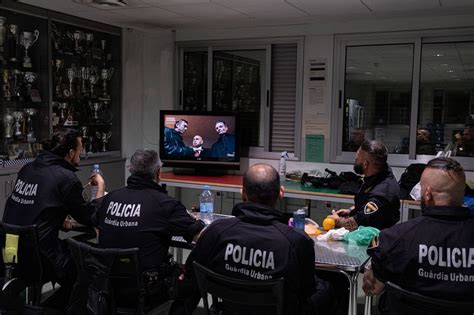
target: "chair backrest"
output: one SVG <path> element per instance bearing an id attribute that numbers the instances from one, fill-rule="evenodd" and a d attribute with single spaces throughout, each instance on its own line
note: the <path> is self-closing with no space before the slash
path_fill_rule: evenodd
<path id="1" fill-rule="evenodd" d="M 285 284 L 283 278 L 271 280 L 255 281 L 236 279 L 221 275 L 216 273 L 194 261 L 194 271 L 207 314 L 210 314 L 210 311 L 207 299 L 207 294 L 210 293 L 215 304 L 218 298 L 222 300 L 223 305 L 230 304 L 234 306 L 261 306 L 269 309 L 273 306 L 272 313 L 283 314 L 285 305 L 284 302 Z"/>
<path id="2" fill-rule="evenodd" d="M 474 302 L 464 302 L 444 300 L 430 297 L 414 292 L 406 290 L 391 282 L 386 282 L 387 302 L 387 309 L 389 314 L 415 314 L 419 315 L 428 314 L 444 314 L 454 314 L 458 315 L 463 314 L 467 314 L 472 315 L 474 312 Z"/>
<path id="3" fill-rule="evenodd" d="M 13 263 L 7 263 L 2 260 L 4 264 L 5 273 L 10 273 L 5 275 L 5 282 L 11 279 L 7 278 L 18 278 L 22 280 L 26 286 L 36 288 L 33 291 L 32 301 L 36 306 L 39 302 L 41 293 L 41 287 L 43 279 L 43 266 L 39 249 L 39 240 L 36 225 L 26 226 L 20 226 L 4 223 L 2 221 L 0 236 L 3 252 L 5 252 L 7 234 L 13 235 L 18 237 L 17 254 Z"/>
<path id="4" fill-rule="evenodd" d="M 68 314 L 108 314 L 129 313 L 142 314 L 144 309 L 144 297 L 143 280 L 139 267 L 138 248 L 124 249 L 104 249 L 95 247 L 89 244 L 83 243 L 71 238 L 67 240 L 73 258 L 78 270 L 78 276 L 71 297 L 70 304 L 68 308 Z"/>

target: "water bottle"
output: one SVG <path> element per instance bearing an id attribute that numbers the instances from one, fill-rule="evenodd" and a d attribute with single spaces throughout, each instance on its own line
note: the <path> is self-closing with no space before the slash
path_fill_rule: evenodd
<path id="1" fill-rule="evenodd" d="M 304 208 L 300 208 L 302 209 L 299 209 L 293 213 L 293 225 L 294 229 L 296 229 L 304 231 L 305 225 L 306 210 Z"/>
<path id="2" fill-rule="evenodd" d="M 287 151 L 283 151 L 281 154 L 281 156 L 278 167 L 278 170 L 280 178 L 280 182 L 282 182 L 286 180 L 286 160 L 289 158 L 288 153 Z"/>
<path id="3" fill-rule="evenodd" d="M 98 174 L 102 175 L 99 164 L 94 164 L 92 169 L 91 172 L 91 176 L 97 174 Z M 91 185 L 90 191 L 91 195 L 90 201 L 91 199 L 91 201 L 95 199 L 98 187 L 96 186 Z"/>
<path id="4" fill-rule="evenodd" d="M 214 197 L 213 193 L 209 190 L 209 186 L 205 185 L 201 194 L 199 199 L 200 201 L 200 216 L 201 220 L 205 222 L 206 224 L 210 224 L 211 223 L 213 219 L 214 205 Z"/>

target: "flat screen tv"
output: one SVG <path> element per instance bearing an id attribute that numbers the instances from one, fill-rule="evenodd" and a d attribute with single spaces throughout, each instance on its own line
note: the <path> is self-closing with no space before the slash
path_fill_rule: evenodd
<path id="1" fill-rule="evenodd" d="M 191 168 L 198 172 L 204 173 L 208 171 L 212 172 L 215 169 L 224 169 L 235 170 L 240 168 L 240 156 L 238 115 L 231 113 L 195 112 L 188 111 L 166 110 L 160 112 L 160 157 L 165 166 L 170 167 L 187 168 Z"/>

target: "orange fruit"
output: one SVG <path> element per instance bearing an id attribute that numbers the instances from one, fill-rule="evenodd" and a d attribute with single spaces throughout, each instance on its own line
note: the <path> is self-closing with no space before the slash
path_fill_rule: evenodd
<path id="1" fill-rule="evenodd" d="M 335 228 L 336 223 L 334 219 L 330 217 L 326 217 L 323 221 L 322 224 L 324 229 L 326 230 L 330 230 Z"/>

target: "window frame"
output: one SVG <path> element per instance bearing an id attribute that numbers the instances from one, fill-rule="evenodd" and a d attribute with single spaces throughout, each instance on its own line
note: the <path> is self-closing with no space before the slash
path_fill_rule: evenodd
<path id="1" fill-rule="evenodd" d="M 292 43 L 297 45 L 297 71 L 295 117 L 294 125 L 295 131 L 294 153 L 290 153 L 290 160 L 301 160 L 301 125 L 303 102 L 303 93 L 304 37 L 287 37 L 283 38 L 271 38 L 232 40 L 188 41 L 176 42 L 176 51 L 175 55 L 177 60 L 175 68 L 176 78 L 174 108 L 178 109 L 182 109 L 181 95 L 183 87 L 183 71 L 184 51 L 203 51 L 207 48 L 208 58 L 207 110 L 212 110 L 212 65 L 213 51 L 222 50 L 250 50 L 261 49 L 266 51 L 265 86 L 261 87 L 270 93 L 268 95 L 266 92 L 262 100 L 260 125 L 261 135 L 263 146 L 255 146 L 249 147 L 248 154 L 248 158 L 279 159 L 281 152 L 269 152 L 271 132 L 270 128 L 271 107 L 266 107 L 267 101 L 267 97 L 271 97 L 271 67 L 272 45 Z"/>
<path id="2" fill-rule="evenodd" d="M 416 155 L 416 134 L 419 105 L 419 95 L 421 83 L 422 48 L 423 44 L 436 43 L 450 43 L 470 41 L 474 42 L 474 28 L 463 28 L 461 29 L 448 29 L 429 31 L 414 31 L 390 33 L 359 34 L 353 35 L 336 35 L 334 47 L 334 69 L 331 114 L 331 125 L 336 127 L 331 130 L 331 147 L 330 162 L 335 163 L 353 163 L 355 156 L 355 152 L 342 151 L 343 133 L 343 119 L 345 83 L 346 48 L 350 46 L 355 46 L 401 44 L 414 44 L 414 50 L 412 76 L 412 90 L 409 132 L 409 154 L 389 154 L 388 159 L 389 166 L 406 167 L 413 163 L 426 163 L 434 157 L 426 155 Z M 461 157 L 455 156 L 454 158 L 460 162 L 466 170 L 474 170 L 474 158 L 470 157 Z"/>

